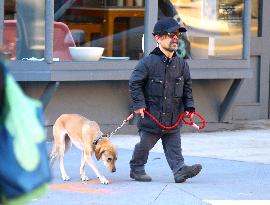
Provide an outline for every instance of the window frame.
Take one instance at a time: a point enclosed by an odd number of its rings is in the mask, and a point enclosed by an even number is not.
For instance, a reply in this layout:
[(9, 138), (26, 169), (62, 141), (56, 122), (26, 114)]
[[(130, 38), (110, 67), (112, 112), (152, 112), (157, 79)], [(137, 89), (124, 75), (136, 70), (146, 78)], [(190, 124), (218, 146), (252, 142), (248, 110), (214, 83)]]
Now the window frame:
[[(46, 0), (45, 9), (45, 51), (44, 55), (45, 61), (41, 62), (31, 61), (22, 61), (18, 60), (10, 61), (10, 70), (15, 76), (16, 80), (21, 81), (80, 81), (103, 80), (128, 80), (132, 71), (138, 62), (138, 60), (118, 61), (80, 62), (67, 62), (63, 61), (57, 62), (53, 62), (53, 32), (54, 10), (53, 0)], [(238, 79), (251, 78), (253, 75), (250, 66), (250, 42), (251, 38), (249, 29), (250, 25), (251, 7), (251, 2), (248, 0), (244, 0), (243, 33), (243, 52), (242, 59), (197, 59), (187, 60), (190, 67), (191, 74), (193, 79)], [(145, 36), (144, 46), (145, 54), (147, 56), (155, 46), (155, 42), (152, 36), (152, 30), (157, 19), (158, 9), (158, 0), (145, 0), (145, 18), (144, 16), (145, 28), (144, 32)], [(3, 31), (4, 9), (4, 1), (0, 1), (0, 46), (3, 46)]]

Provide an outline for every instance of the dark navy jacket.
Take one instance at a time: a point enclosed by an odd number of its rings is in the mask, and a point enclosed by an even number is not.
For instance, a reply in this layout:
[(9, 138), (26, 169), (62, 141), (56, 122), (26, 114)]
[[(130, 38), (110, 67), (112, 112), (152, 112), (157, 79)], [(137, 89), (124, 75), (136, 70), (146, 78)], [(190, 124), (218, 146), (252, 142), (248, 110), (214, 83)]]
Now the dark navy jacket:
[[(192, 82), (188, 64), (182, 59), (175, 54), (170, 60), (164, 55), (158, 47), (151, 52), (149, 56), (145, 57), (140, 61), (133, 71), (129, 81), (129, 91), (132, 99), (134, 111), (140, 108), (145, 108), (165, 126), (171, 126), (178, 120), (179, 116), (184, 110), (187, 107), (194, 107), (192, 91)], [(178, 126), (172, 130), (162, 130), (146, 113), (143, 120), (139, 115), (137, 125), (139, 129), (153, 133), (159, 133), (164, 132), (166, 133), (179, 131), (180, 126)]]

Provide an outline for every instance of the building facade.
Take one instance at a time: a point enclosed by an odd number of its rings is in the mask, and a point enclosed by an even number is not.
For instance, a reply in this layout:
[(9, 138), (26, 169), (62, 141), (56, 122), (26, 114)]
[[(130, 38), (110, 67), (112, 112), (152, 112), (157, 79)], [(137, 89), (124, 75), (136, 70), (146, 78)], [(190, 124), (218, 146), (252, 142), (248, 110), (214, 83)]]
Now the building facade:
[[(188, 31), (179, 44), (178, 55), (186, 59), (190, 67), (191, 75), (193, 79), (193, 90), (196, 110), (202, 114), (208, 123), (208, 127), (222, 127), (222, 123), (233, 123), (239, 120), (246, 120), (269, 119), (269, 83), (270, 41), (268, 37), (270, 32), (270, 23), (268, 19), (270, 8), (270, 2), (265, 0), (145, 0), (49, 0), (38, 1), (33, 0), (5, 0), (0, 3), (1, 24), (0, 29), (0, 45), (9, 62), (11, 71), (26, 93), (33, 97), (41, 99), (44, 105), (46, 126), (51, 127), (57, 117), (63, 113), (78, 113), (97, 121), (106, 132), (113, 131), (130, 113), (130, 100), (128, 90), (128, 78), (141, 57), (150, 53), (156, 47), (152, 34), (152, 30), (156, 21), (167, 16), (173, 17), (181, 24), (185, 25)], [(103, 47), (104, 51), (101, 58), (97, 61), (84, 61), (76, 59), (71, 55), (69, 47)], [(134, 133), (136, 128), (133, 120), (119, 133)]]

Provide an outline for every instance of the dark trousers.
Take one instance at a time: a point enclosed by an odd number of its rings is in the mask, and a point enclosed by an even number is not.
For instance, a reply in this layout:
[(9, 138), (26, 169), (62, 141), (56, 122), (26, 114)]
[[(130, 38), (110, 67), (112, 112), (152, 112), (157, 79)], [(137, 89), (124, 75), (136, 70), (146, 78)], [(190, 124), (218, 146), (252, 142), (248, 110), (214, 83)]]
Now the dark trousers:
[(142, 131), (139, 132), (140, 138), (140, 142), (136, 144), (134, 149), (132, 158), (130, 161), (130, 167), (132, 170), (139, 171), (144, 170), (144, 165), (147, 163), (149, 152), (154, 146), (160, 138), (162, 141), (163, 149), (168, 163), (174, 175), (184, 164), (184, 159), (182, 155), (181, 140), (180, 131), (176, 133), (172, 133), (160, 134), (160, 135)]

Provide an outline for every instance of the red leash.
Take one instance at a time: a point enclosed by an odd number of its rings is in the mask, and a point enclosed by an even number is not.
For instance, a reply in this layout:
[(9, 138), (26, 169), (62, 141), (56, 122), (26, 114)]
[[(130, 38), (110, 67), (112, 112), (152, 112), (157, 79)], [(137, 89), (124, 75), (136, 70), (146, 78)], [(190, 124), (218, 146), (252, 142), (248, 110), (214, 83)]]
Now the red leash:
[[(166, 129), (172, 129), (179, 125), (182, 120), (183, 120), (184, 123), (194, 127), (195, 128), (199, 130), (204, 128), (206, 126), (206, 122), (205, 120), (199, 113), (195, 112), (191, 113), (187, 112), (183, 112), (179, 117), (177, 121), (174, 125), (170, 126), (165, 126), (158, 121), (153, 115), (148, 112), (149, 111), (144, 110), (145, 113), (161, 127), (161, 128)], [(108, 135), (111, 137), (113, 135), (121, 128), (130, 120), (135, 116), (135, 112), (133, 112), (124, 120), (120, 126), (115, 129), (116, 130), (112, 132)], [(201, 120), (202, 124), (203, 125), (199, 126), (198, 125), (194, 123), (192, 119), (194, 115), (198, 116)], [(189, 117), (189, 121), (187, 121), (185, 120), (185, 116), (187, 116)]]
[[(186, 111), (182, 113), (179, 117), (177, 121), (174, 125), (170, 126), (165, 126), (158, 121), (153, 115), (148, 112), (149, 111), (144, 110), (145, 113), (153, 120), (163, 129), (172, 129), (179, 125), (182, 120), (183, 120), (184, 123), (194, 127), (195, 128), (199, 130), (204, 128), (206, 126), (206, 122), (204, 118), (197, 112), (191, 112), (193, 113), (186, 112)], [(201, 120), (202, 123), (201, 126), (199, 126), (193, 122), (193, 119), (192, 119), (194, 115), (198, 116)], [(187, 116), (189, 117), (189, 121), (186, 121), (185, 116)]]

